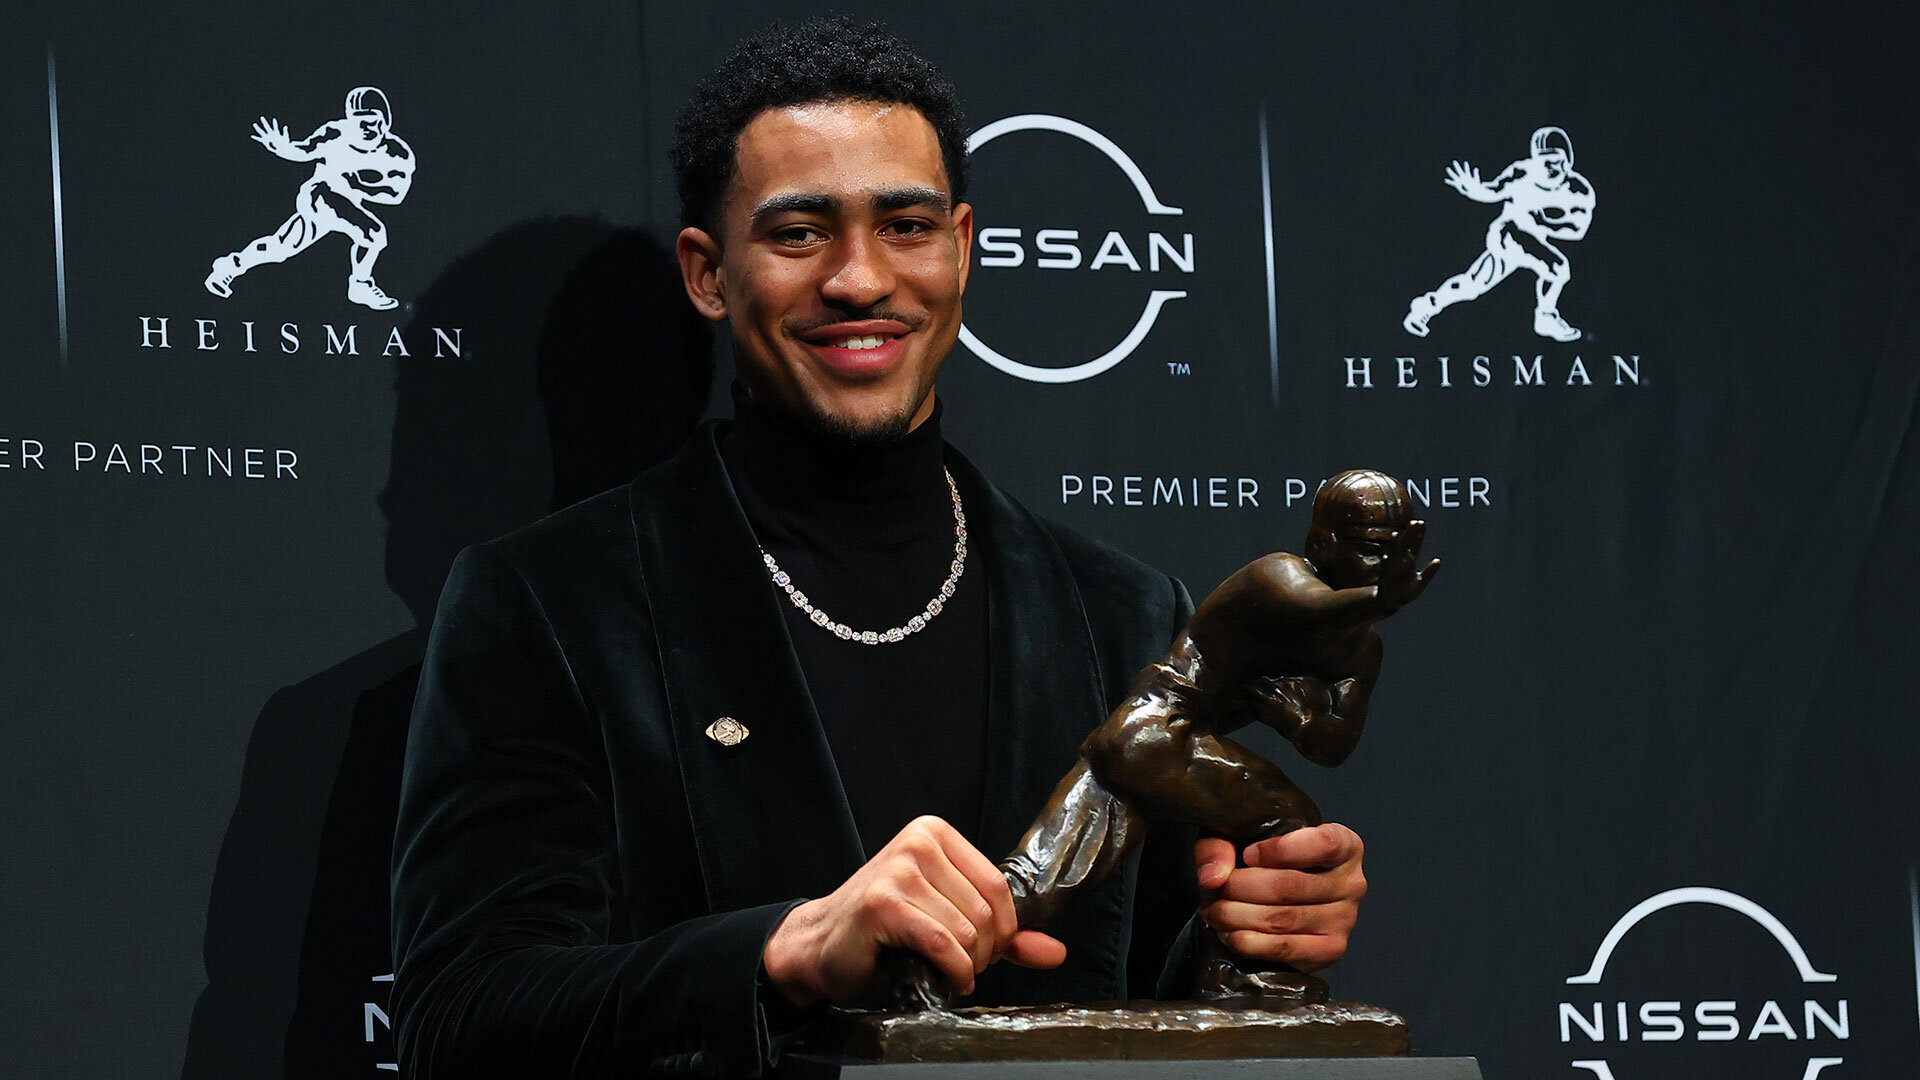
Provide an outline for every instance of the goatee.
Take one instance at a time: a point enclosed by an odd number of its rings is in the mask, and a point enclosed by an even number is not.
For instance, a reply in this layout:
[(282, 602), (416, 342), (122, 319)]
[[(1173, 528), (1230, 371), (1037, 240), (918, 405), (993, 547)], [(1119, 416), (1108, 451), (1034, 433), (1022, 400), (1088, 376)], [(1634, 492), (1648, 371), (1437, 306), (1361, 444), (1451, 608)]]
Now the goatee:
[(914, 409), (904, 409), (875, 422), (860, 425), (843, 417), (809, 408), (803, 419), (804, 427), (824, 444), (836, 450), (856, 452), (889, 448), (900, 444), (911, 431)]

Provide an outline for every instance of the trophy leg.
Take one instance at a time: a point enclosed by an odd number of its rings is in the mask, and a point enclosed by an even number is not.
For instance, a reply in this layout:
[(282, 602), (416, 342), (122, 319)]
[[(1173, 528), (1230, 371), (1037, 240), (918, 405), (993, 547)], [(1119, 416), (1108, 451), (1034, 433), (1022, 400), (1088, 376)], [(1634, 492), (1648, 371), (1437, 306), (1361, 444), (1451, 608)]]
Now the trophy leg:
[(919, 954), (904, 948), (882, 949), (866, 992), (857, 1004), (861, 1007), (899, 1013), (915, 1013), (946, 1010), (951, 1002), (951, 993), (944, 978)]
[(1246, 1007), (1283, 1006), (1329, 1002), (1330, 992), (1328, 984), (1316, 976), (1301, 972), (1282, 962), (1246, 957), (1230, 949), (1210, 931), (1203, 931), (1197, 951), (1197, 973), (1194, 985), (1194, 998), (1209, 1003), (1234, 1002)]

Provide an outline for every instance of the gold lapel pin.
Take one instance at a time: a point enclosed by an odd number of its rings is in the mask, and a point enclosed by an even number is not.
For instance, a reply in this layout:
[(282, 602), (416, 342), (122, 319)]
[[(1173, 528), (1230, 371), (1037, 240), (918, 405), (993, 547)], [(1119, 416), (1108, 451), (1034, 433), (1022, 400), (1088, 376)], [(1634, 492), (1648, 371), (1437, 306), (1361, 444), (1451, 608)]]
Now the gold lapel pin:
[(746, 739), (750, 733), (747, 727), (730, 716), (723, 716), (704, 729), (707, 736), (723, 746), (730, 747), (738, 745)]

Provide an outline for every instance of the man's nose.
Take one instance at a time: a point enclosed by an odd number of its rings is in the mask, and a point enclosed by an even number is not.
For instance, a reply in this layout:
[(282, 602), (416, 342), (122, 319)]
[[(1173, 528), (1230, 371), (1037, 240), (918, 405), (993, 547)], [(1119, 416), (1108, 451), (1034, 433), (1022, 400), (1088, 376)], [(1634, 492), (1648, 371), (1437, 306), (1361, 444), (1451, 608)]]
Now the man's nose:
[(882, 246), (876, 238), (856, 230), (845, 238), (841, 245), (841, 258), (832, 275), (821, 287), (823, 299), (842, 306), (857, 308), (871, 307), (892, 294), (895, 281), (894, 274)]

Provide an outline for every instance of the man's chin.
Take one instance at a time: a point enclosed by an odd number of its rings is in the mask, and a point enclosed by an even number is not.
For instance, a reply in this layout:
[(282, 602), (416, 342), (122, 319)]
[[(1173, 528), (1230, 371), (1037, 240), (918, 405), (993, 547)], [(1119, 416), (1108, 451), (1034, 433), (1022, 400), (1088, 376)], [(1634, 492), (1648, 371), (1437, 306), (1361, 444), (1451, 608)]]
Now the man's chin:
[(875, 449), (893, 446), (903, 441), (913, 428), (913, 416), (916, 410), (910, 407), (873, 416), (845, 416), (823, 408), (816, 403), (810, 403), (809, 415), (805, 418), (806, 426), (812, 434), (831, 446), (849, 450)]

